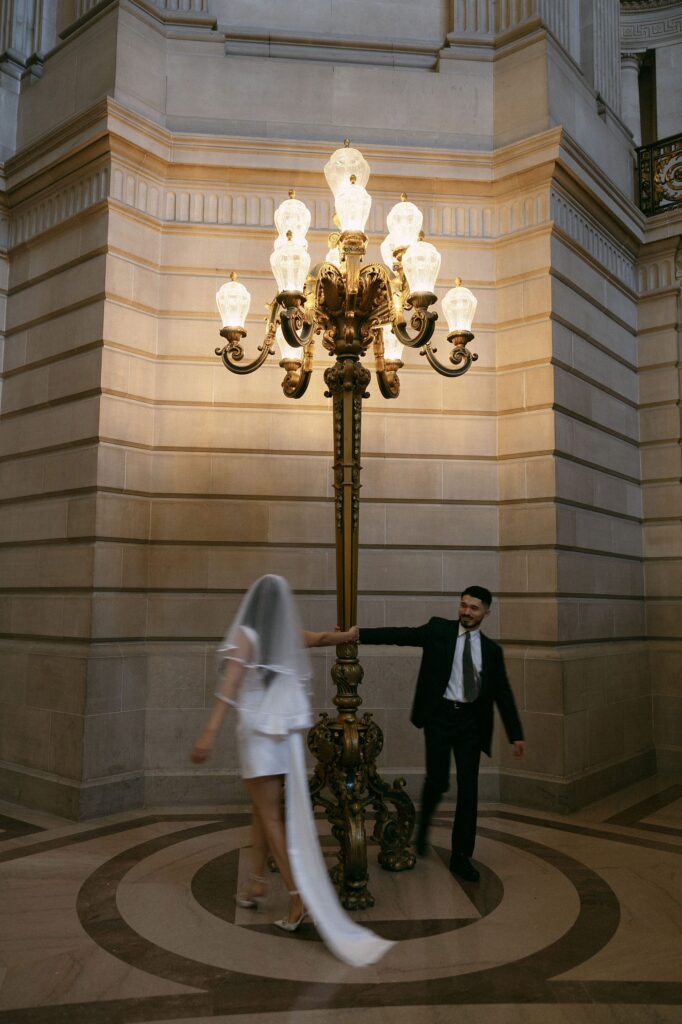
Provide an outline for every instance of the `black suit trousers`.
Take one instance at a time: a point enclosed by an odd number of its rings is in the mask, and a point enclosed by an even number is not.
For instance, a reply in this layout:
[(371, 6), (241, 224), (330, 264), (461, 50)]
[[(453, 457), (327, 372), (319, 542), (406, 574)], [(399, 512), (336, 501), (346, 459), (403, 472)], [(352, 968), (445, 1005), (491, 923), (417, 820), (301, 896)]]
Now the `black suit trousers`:
[(457, 781), (456, 807), (452, 833), (452, 854), (469, 857), (473, 854), (477, 821), (478, 777), (481, 751), (480, 740), (479, 719), (474, 705), (455, 706), (453, 702), (442, 699), (437, 714), (431, 715), (424, 728), (426, 760), (426, 775), (422, 797), (422, 830), (428, 829), (428, 822), (440, 798), (449, 789), (451, 757), (454, 753)]

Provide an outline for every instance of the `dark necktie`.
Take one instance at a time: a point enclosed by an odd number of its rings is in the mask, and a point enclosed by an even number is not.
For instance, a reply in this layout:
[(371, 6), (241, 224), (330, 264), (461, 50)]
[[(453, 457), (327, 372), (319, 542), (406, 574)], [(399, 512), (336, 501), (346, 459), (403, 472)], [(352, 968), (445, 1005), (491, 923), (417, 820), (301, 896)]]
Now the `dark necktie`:
[(472, 658), (470, 633), (466, 631), (462, 659), (462, 673), (463, 695), (464, 701), (471, 702), (477, 700), (477, 692), (476, 675)]

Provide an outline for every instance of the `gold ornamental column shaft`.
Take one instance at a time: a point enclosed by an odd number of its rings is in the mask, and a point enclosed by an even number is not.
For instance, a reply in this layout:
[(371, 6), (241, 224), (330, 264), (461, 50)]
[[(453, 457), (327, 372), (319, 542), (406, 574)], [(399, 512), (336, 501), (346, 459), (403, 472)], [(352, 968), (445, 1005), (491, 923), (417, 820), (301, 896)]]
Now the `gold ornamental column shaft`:
[(335, 430), (335, 494), (337, 510), (336, 549), (337, 611), (339, 625), (345, 631), (357, 622), (359, 500), (361, 413), (362, 395), (349, 385), (354, 371), (362, 368), (357, 361), (347, 359), (340, 361), (341, 365), (348, 368), (343, 377), (348, 381), (333, 397)]
[[(368, 886), (365, 814), (368, 793), (366, 752), (367, 724), (357, 722), (356, 710), (362, 701), (357, 691), (363, 675), (355, 644), (339, 645), (332, 675), (337, 691), (334, 701), (339, 713), (334, 721), (324, 714), (321, 723), (310, 731), (309, 743), (319, 762), (311, 784), (312, 795), (326, 808), (333, 832), (340, 845), (340, 860), (333, 873), (343, 904), (349, 909), (366, 909), (375, 903)], [(325, 381), (333, 401), (335, 519), (338, 621), (342, 628), (348, 629), (357, 619), (357, 595), (361, 414), (370, 374), (355, 355), (337, 356), (336, 363), (325, 371)], [(325, 789), (333, 794), (333, 801), (323, 798)]]

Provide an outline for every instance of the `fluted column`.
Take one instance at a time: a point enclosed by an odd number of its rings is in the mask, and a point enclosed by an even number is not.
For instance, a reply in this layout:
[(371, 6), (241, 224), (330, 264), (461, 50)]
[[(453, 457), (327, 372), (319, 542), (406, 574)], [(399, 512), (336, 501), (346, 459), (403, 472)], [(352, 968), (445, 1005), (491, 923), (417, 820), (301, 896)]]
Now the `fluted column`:
[(498, 0), (495, 4), (495, 10), (496, 32), (504, 32), (514, 28), (518, 25), (538, 14), (538, 0)]
[(620, 112), (620, 88), (621, 84), (619, 63), (620, 47), (620, 7), (619, 0), (602, 0), (593, 7), (593, 25), (594, 85), (596, 90), (616, 114)]
[(494, 41), (496, 36), (503, 35), (539, 18), (559, 42), (575, 59), (579, 58), (579, 0), (561, 0), (561, 4), (553, 0), (451, 0), (449, 43), (465, 44), (469, 41), (479, 44)]
[(634, 52), (621, 53), (621, 103), (622, 119), (631, 132), (636, 146), (641, 146), (641, 124), (639, 90), (639, 72), (642, 54)]
[(155, 0), (156, 5), (163, 10), (174, 12), (207, 13), (208, 9), (208, 5), (207, 0)]
[[(144, 0), (141, 6), (145, 12), (151, 3), (157, 10), (159, 20), (177, 27), (186, 25), (188, 26), (215, 29), (217, 23), (215, 15), (209, 13), (208, 0)], [(66, 39), (89, 20), (102, 12), (104, 0), (75, 0), (70, 4), (60, 5), (59, 34), (62, 39)], [(55, 7), (54, 0), (50, 0), (48, 7)], [(117, 0), (106, 0), (110, 4), (114, 4)], [(137, 0), (132, 0), (133, 5)]]
[(559, 3), (554, 0), (537, 0), (537, 12), (545, 24), (565, 51), (569, 53), (577, 62), (580, 58), (580, 0), (563, 0)]
[(495, 0), (451, 0), (451, 11), (450, 28), (451, 32), (458, 36), (467, 35), (488, 35), (494, 33), (495, 15)]
[(5, 161), (13, 154), (16, 145), (17, 115), (22, 79), (29, 74), (40, 75), (42, 68), (41, 54), (51, 46), (54, 40), (55, 28), (54, 21), (55, 3), (45, 3), (41, 0), (0, 0), (0, 161)]
[(1, 11), (0, 30), (0, 61), (5, 62), (10, 60), (19, 65), (25, 66), (33, 55), (41, 49), (41, 43), (43, 16), (43, 0), (4, 0)]

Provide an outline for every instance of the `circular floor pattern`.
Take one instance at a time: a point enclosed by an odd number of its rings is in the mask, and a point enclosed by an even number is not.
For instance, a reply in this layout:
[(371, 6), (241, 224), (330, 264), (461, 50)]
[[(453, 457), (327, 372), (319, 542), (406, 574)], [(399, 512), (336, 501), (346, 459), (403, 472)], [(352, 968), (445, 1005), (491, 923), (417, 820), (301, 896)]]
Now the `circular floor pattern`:
[[(278, 934), (271, 922), (264, 919), (267, 915), (257, 913), (236, 915), (233, 893), (237, 890), (240, 849), (235, 849), (208, 861), (194, 874), (191, 883), (192, 896), (207, 912), (232, 925), (237, 924), (250, 930)], [(381, 918), (381, 899), (379, 906), (370, 920), (366, 914), (364, 919), (378, 935), (395, 942), (426, 938), (469, 926), (473, 917), (442, 916), (430, 917), (423, 913), (413, 916), (389, 919)], [(484, 917), (496, 909), (502, 900), (504, 889), (501, 879), (484, 864), (479, 864), (481, 876), (480, 885), (462, 884), (480, 917)], [(299, 931), (298, 938), (305, 941), (322, 942), (315, 928), (306, 924)], [(441, 847), (435, 849), (443, 865), (447, 863), (450, 852)], [(381, 878), (381, 868), (375, 864), (372, 879)]]
[[(389, 986), (396, 1004), (423, 1000), (425, 984), (429, 986), (429, 1003), (438, 995), (452, 999), (458, 986), (470, 1001), (498, 1002), (510, 997), (554, 1000), (558, 993), (548, 991), (548, 980), (594, 956), (613, 936), (620, 916), (616, 897), (605, 881), (581, 863), (540, 843), (490, 828), (480, 829), (482, 880), (480, 887), (460, 883), (461, 895), (471, 908), (464, 918), (401, 920), (395, 912), (392, 920), (373, 919), (369, 922), (378, 932), (404, 938), (378, 966), (355, 971), (335, 961), (314, 938), (312, 925), (300, 936), (281, 935), (268, 922), (237, 925), (225, 894), (236, 880), (238, 851), (249, 842), (243, 814), (150, 839), (105, 862), (85, 880), (78, 897), (78, 913), (85, 931), (106, 951), (141, 970), (200, 989), (218, 992), (228, 984), (231, 994), (230, 1008), (254, 1009), (265, 986), (269, 987), (268, 1006), (281, 997), (283, 1006), (291, 1006), (299, 987), (309, 990), (312, 979), (324, 1004), (324, 990), (333, 989), (335, 1006), (347, 1003), (339, 988), (363, 992), (363, 1005), (373, 1005), (372, 985)], [(520, 904), (513, 879), (523, 876), (527, 886), (528, 872), (533, 872), (537, 907)], [(514, 961), (494, 955), (495, 934), (501, 934), (500, 949), (508, 950), (510, 920), (519, 933)], [(420, 865), (399, 883), (419, 885)], [(375, 888), (383, 877), (395, 882), (396, 877), (379, 871), (371, 877)], [(562, 905), (549, 913), (542, 893)], [(443, 865), (443, 886), (458, 887)], [(447, 841), (447, 830), (435, 829), (434, 841)], [(213, 884), (223, 881), (216, 898)]]

